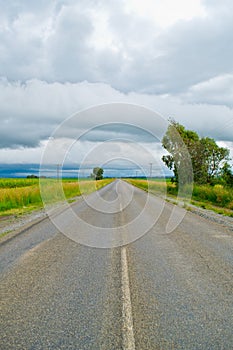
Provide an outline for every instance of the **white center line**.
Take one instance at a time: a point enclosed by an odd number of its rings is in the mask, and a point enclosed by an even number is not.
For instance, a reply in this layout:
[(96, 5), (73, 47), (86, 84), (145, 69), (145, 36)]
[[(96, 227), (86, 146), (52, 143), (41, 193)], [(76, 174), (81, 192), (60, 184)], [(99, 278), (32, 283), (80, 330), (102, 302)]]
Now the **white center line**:
[(135, 343), (133, 325), (132, 309), (130, 293), (129, 281), (128, 266), (127, 258), (126, 247), (122, 247), (121, 251), (121, 255), (122, 277), (122, 291), (123, 303), (122, 307), (123, 327), (123, 349), (126, 350), (135, 350)]

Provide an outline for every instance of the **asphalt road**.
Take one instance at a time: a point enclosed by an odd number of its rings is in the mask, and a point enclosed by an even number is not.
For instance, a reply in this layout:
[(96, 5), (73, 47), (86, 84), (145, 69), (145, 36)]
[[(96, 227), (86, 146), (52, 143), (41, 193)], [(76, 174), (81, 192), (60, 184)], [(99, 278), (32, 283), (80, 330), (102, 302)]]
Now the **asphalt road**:
[[(231, 230), (221, 225), (187, 212), (178, 227), (172, 232), (166, 234), (168, 220), (174, 209), (173, 205), (153, 196), (147, 197), (146, 193), (121, 181), (116, 181), (89, 197), (87, 202), (80, 200), (72, 205), (72, 212), (89, 225), (77, 226), (65, 209), (53, 215), (55, 224), (71, 228), (68, 234), (75, 229), (77, 234), (74, 241), (61, 233), (51, 220), (47, 218), (23, 231), (13, 238), (0, 244), (1, 266), (1, 350), (17, 349), (70, 349), (79, 350), (92, 349), (115, 350), (174, 349), (196, 350), (201, 349), (233, 349), (233, 239)], [(156, 217), (158, 221), (140, 239), (138, 234), (154, 223)], [(79, 243), (85, 241), (85, 228), (88, 237), (89, 247)], [(183, 216), (183, 209), (176, 207), (176, 216)], [(147, 202), (147, 206), (138, 222), (137, 220)], [(92, 228), (96, 226), (96, 237)], [(103, 248), (112, 244), (113, 248)], [(137, 238), (135, 242), (126, 242)], [(117, 248), (119, 242), (123, 244)]]

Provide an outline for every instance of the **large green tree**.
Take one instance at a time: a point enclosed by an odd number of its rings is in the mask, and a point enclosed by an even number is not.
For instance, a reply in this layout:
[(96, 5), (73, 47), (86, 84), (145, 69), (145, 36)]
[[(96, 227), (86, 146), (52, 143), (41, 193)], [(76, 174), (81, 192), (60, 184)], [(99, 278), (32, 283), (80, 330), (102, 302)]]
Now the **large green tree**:
[(167, 150), (169, 154), (163, 156), (162, 159), (168, 168), (174, 172), (174, 176), (173, 180), (180, 185), (183, 185), (187, 183), (191, 183), (193, 180), (193, 175), (191, 157), (190, 150), (195, 151), (193, 146), (198, 139), (198, 135), (192, 131), (186, 130), (184, 126), (180, 124), (173, 120), (170, 120), (170, 124), (163, 138), (162, 143), (163, 147)]
[(186, 130), (184, 126), (178, 123), (174, 120), (170, 120), (170, 124), (163, 138), (162, 143), (163, 147), (170, 153), (162, 157), (162, 159), (168, 168), (174, 172), (174, 180), (179, 184), (184, 184), (192, 182), (193, 179), (195, 183), (211, 183), (213, 179), (221, 175), (223, 166), (229, 159), (229, 150), (217, 145), (214, 139), (208, 137), (200, 138), (198, 134), (191, 130)]

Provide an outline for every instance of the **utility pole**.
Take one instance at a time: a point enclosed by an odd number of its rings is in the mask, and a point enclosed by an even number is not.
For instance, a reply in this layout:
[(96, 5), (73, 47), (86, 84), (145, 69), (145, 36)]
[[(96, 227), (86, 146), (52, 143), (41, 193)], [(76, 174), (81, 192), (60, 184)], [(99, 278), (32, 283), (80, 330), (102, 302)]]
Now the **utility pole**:
[(57, 164), (56, 167), (57, 165), (57, 180), (59, 180), (60, 174), (60, 170), (61, 164)]
[(150, 178), (152, 178), (152, 163), (149, 163), (150, 167)]

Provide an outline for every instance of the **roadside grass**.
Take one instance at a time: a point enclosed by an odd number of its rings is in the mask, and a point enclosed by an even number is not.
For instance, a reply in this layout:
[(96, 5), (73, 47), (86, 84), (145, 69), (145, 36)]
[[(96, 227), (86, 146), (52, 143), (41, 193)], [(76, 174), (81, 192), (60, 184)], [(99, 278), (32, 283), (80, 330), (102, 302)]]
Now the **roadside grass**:
[[(194, 185), (192, 193), (191, 204), (195, 205), (204, 209), (212, 210), (220, 214), (228, 216), (233, 217), (233, 188), (227, 187), (220, 185), (210, 186), (212, 185)], [(127, 179), (124, 180), (139, 188), (151, 193), (165, 196), (166, 195), (173, 199), (183, 200), (185, 204), (183, 205), (188, 209), (187, 203), (185, 203), (186, 198), (183, 196), (177, 198), (177, 189), (175, 185), (170, 182), (166, 180), (163, 181), (155, 179), (144, 180), (138, 179)]]
[(0, 189), (5, 188), (12, 188), (27, 187), (35, 185), (39, 183), (39, 179), (34, 178), (36, 179), (18, 178), (0, 178)]
[(211, 210), (219, 214), (231, 217), (233, 217), (233, 210), (231, 209), (226, 208), (217, 206), (205, 201), (206, 202), (197, 201), (195, 200), (191, 200), (191, 204), (192, 204), (203, 209), (210, 210)]
[(0, 239), (6, 236), (7, 235), (12, 231), (9, 230), (1, 233), (0, 234)]
[[(39, 179), (0, 179), (0, 216), (9, 215), (19, 215), (36, 209), (43, 208), (43, 202), (39, 183)], [(90, 193), (100, 189), (114, 180), (110, 179), (105, 179), (97, 181), (89, 180), (85, 180), (77, 181), (77, 179), (66, 179), (62, 180), (62, 187), (64, 194), (61, 190), (61, 183), (54, 179), (41, 179), (43, 197), (46, 201), (46, 204), (55, 203), (62, 200)]]
[(161, 194), (166, 195), (166, 193), (170, 194), (171, 195), (177, 195), (177, 190), (175, 184), (172, 184), (172, 183), (165, 180), (157, 179), (152, 179), (148, 180), (144, 179), (125, 179), (125, 181), (131, 183), (131, 184), (144, 190), (144, 191), (156, 194)]

